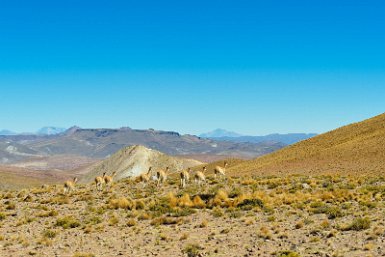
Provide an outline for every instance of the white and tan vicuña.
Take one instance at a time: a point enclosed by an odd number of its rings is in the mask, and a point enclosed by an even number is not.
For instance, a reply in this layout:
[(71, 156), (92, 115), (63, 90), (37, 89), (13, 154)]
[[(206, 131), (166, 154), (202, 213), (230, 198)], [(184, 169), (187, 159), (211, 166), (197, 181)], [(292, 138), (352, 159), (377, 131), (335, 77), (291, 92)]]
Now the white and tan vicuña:
[(166, 182), (168, 173), (169, 171), (169, 167), (165, 167), (167, 168), (164, 170), (158, 170), (157, 173), (157, 186)]
[(149, 167), (148, 171), (145, 173), (138, 176), (136, 181), (139, 182), (143, 183), (143, 187), (149, 182), (151, 178), (152, 168), (153, 167)]
[(112, 176), (105, 175), (104, 173), (104, 182), (107, 188), (108, 187), (110, 188), (112, 186), (113, 180), (116, 174), (116, 171), (115, 171), (110, 175)]
[(180, 185), (183, 189), (185, 187), (187, 182), (190, 180), (190, 176), (191, 168), (186, 169), (188, 170), (184, 170), (180, 172)]
[(226, 176), (226, 173), (225, 173), (227, 165), (228, 165), (227, 160), (226, 162), (225, 160), (224, 165), (223, 167), (217, 166), (215, 166), (214, 171), (214, 176), (216, 177), (217, 175)]
[(78, 179), (76, 177), (72, 180), (73, 181), (69, 180), (64, 183), (64, 193), (68, 193), (73, 191), (75, 190), (75, 186)]
[(206, 173), (207, 168), (204, 166), (202, 170), (203, 171), (197, 171), (195, 175), (195, 182), (199, 184), (200, 186), (201, 184), (201, 183), (206, 181), (206, 177), (204, 173), (205, 171)]
[(104, 180), (106, 173), (105, 171), (103, 174), (103, 176), (99, 176), (95, 177), (95, 180), (96, 188), (99, 192), (100, 191), (103, 189), (103, 186), (105, 182), (105, 178)]

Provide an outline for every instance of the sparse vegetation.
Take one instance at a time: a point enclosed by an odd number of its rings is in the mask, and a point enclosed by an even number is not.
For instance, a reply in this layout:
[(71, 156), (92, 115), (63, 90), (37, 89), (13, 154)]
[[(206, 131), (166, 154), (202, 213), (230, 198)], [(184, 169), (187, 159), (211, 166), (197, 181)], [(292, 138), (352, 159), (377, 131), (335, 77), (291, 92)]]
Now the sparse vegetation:
[(57, 219), (56, 224), (56, 226), (59, 226), (65, 229), (71, 228), (75, 228), (80, 226), (81, 225), (79, 221), (73, 217), (71, 216), (65, 216), (67, 217), (62, 217)]
[(346, 227), (342, 229), (346, 230), (353, 230), (357, 231), (369, 229), (370, 227), (371, 222), (369, 218), (365, 217), (365, 218), (358, 217), (360, 218), (356, 218), (352, 221), (353, 222)]
[[(349, 251), (368, 253), (379, 247), (377, 241), (385, 231), (382, 217), (385, 200), (384, 188), (381, 186), (384, 180), (361, 177), (332, 175), (324, 176), (264, 176), (244, 178), (228, 177), (222, 181), (209, 175), (204, 187), (190, 182), (183, 188), (179, 188), (179, 176), (170, 175), (166, 183), (157, 188), (155, 183), (145, 186), (129, 181), (116, 181), (111, 190), (96, 191), (94, 185), (87, 187), (80, 184), (71, 194), (58, 194), (53, 190), (35, 189), (3, 193), (1, 198), (0, 229), (3, 233), (1, 239), (4, 248), (19, 244), (26, 247), (26, 256), (30, 252), (38, 256), (42, 253), (39, 249), (52, 249), (64, 241), (69, 240), (79, 245), (78, 251), (89, 253), (89, 249), (82, 247), (87, 240), (96, 240), (101, 245), (111, 245), (110, 232), (114, 239), (126, 245), (133, 240), (133, 245), (140, 245), (139, 239), (147, 238), (147, 242), (153, 243), (161, 251), (182, 250), (184, 255), (193, 256), (229, 254), (228, 256), (236, 256), (254, 253), (247, 238), (255, 240), (264, 255), (271, 256), (310, 256), (317, 251), (327, 251), (333, 253), (332, 248), (323, 242), (329, 239), (337, 239), (341, 241)], [(313, 248), (301, 248), (294, 251), (277, 251), (291, 239), (307, 241)], [(245, 249), (240, 248), (236, 251), (221, 243), (224, 237), (235, 245), (240, 243), (245, 244)], [(24, 233), (24, 237), (12, 238), (10, 232), (16, 228)], [(362, 238), (362, 243), (359, 247), (350, 240), (353, 234), (357, 238)], [(40, 227), (37, 238), (31, 237), (29, 231)], [(130, 251), (134, 251), (138, 256), (143, 253), (142, 249), (133, 247)], [(32, 201), (23, 201), (27, 195), (31, 196)], [(129, 255), (125, 248), (120, 248), (121, 252)], [(305, 182), (311, 189), (302, 187)], [(210, 247), (212, 243), (219, 246), (214, 248)], [(375, 197), (375, 204), (371, 203)], [(114, 250), (107, 250), (110, 254)]]

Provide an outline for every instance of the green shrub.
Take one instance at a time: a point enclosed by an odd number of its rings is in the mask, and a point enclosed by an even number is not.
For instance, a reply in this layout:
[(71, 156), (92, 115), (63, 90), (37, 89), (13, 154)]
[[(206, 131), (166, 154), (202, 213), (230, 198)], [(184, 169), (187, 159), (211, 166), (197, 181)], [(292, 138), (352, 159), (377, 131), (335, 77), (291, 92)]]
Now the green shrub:
[(248, 209), (248, 207), (253, 207), (257, 206), (261, 208), (265, 207), (264, 206), (264, 204), (262, 200), (260, 199), (245, 199), (236, 206), (242, 209)]
[(368, 217), (363, 218), (359, 217), (359, 218), (354, 219), (352, 223), (343, 230), (351, 230), (358, 231), (365, 230), (370, 228), (370, 224), (371, 222)]
[(60, 226), (64, 228), (65, 229), (71, 228), (75, 228), (80, 226), (80, 222), (73, 217), (71, 216), (65, 216), (67, 217), (58, 218), (56, 224), (56, 226)]
[(43, 236), (46, 238), (52, 239), (56, 237), (57, 234), (58, 233), (52, 230), (46, 230), (43, 232)]

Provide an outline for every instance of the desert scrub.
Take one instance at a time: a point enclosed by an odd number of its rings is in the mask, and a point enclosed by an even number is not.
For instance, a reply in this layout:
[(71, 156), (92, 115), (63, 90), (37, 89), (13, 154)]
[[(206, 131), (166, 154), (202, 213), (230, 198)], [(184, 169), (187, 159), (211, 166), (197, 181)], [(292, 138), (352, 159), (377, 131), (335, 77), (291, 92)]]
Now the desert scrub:
[(359, 231), (369, 229), (370, 227), (371, 222), (369, 218), (367, 217), (364, 218), (360, 217), (359, 218), (355, 218), (350, 225), (349, 225), (341, 229), (344, 230), (350, 230)]
[(16, 209), (16, 204), (15, 203), (10, 201), (7, 201), (5, 202), (6, 206), (7, 211), (8, 210), (12, 210)]
[(343, 217), (344, 215), (344, 214), (340, 208), (341, 207), (334, 206), (330, 206), (323, 203), (317, 202), (310, 204), (310, 207), (312, 207), (311, 211), (316, 214), (320, 214), (322, 213), (327, 215), (329, 219), (334, 219), (338, 217)]
[(58, 214), (58, 213), (55, 209), (51, 209), (53, 210), (41, 212), (36, 215), (38, 217), (50, 217), (57, 216)]
[(52, 230), (46, 229), (48, 230), (43, 231), (42, 236), (43, 234), (43, 237), (50, 239), (52, 239), (56, 237), (57, 233), (57, 232)]
[(191, 208), (183, 208), (177, 207), (170, 210), (169, 215), (173, 217), (181, 217), (188, 216), (192, 214), (196, 213), (196, 210), (195, 210)]
[(320, 224), (320, 226), (321, 228), (326, 229), (330, 227), (330, 222), (327, 220), (323, 220)]
[(360, 206), (366, 207), (370, 209), (373, 209), (377, 207), (377, 203), (372, 201), (361, 201), (359, 202)]
[(179, 240), (182, 241), (188, 239), (189, 235), (188, 233), (183, 233)]
[(167, 198), (169, 202), (169, 207), (172, 208), (176, 207), (178, 204), (178, 199), (173, 193), (169, 193), (167, 196)]
[(196, 257), (201, 256), (201, 250), (203, 250), (203, 249), (200, 245), (196, 244), (190, 244), (185, 247), (184, 248), (182, 251), (183, 254), (187, 254), (188, 257)]
[(258, 236), (263, 239), (268, 240), (272, 239), (272, 235), (270, 231), (267, 227), (261, 227), (259, 231)]
[(0, 221), (4, 220), (6, 218), (6, 214), (5, 214), (1, 212), (0, 213)]
[(131, 218), (127, 221), (126, 225), (129, 227), (131, 227), (136, 226), (137, 222), (135, 219)]
[(127, 209), (131, 210), (135, 209), (135, 202), (124, 197), (120, 197), (122, 198), (112, 199), (109, 202), (109, 203), (108, 207), (111, 209)]
[(240, 187), (236, 187), (234, 188), (230, 191), (229, 196), (231, 198), (235, 198), (241, 195), (242, 193), (242, 191)]
[(300, 229), (304, 227), (304, 222), (303, 221), (299, 221), (295, 224), (295, 228), (298, 229)]
[(212, 215), (215, 217), (222, 217), (224, 214), (224, 210), (223, 212), (222, 208), (218, 207), (214, 207), (212, 210)]
[(213, 200), (212, 198), (211, 205), (214, 206), (220, 206), (224, 207), (229, 206), (229, 200), (230, 200), (228, 196), (227, 192), (221, 189), (219, 190), (218, 190), (214, 198)]
[(260, 199), (254, 198), (256, 199), (245, 199), (239, 203), (238, 203), (237, 207), (238, 207), (243, 210), (250, 210), (254, 208), (255, 207), (263, 208), (264, 206), (264, 204), (262, 200)]
[(152, 215), (150, 216), (159, 217), (165, 214), (170, 213), (174, 210), (170, 206), (169, 201), (166, 197), (166, 199), (159, 199), (151, 201), (148, 205), (149, 211), (150, 211)]
[(80, 226), (81, 225), (79, 221), (73, 217), (71, 216), (68, 216), (64, 217), (58, 218), (55, 225), (58, 226), (59, 226), (65, 229), (71, 228), (75, 228)]
[(88, 219), (87, 218), (86, 224), (90, 225), (94, 225), (102, 223), (102, 221), (103, 221), (101, 217), (94, 215), (96, 216), (93, 216)]
[(112, 214), (109, 218), (108, 222), (110, 226), (113, 226), (119, 224), (119, 220), (120, 221), (118, 216), (114, 214)]
[(193, 207), (194, 204), (193, 203), (189, 195), (190, 194), (185, 193), (182, 197), (178, 199), (178, 206), (183, 207)]
[(15, 197), (15, 194), (11, 192), (8, 192), (4, 194), (2, 198), (5, 199), (11, 199)]
[(56, 197), (50, 198), (41, 200), (40, 203), (43, 204), (59, 204), (57, 205), (69, 204), (71, 202), (69, 197), (67, 196), (58, 196)]
[(136, 210), (142, 210), (146, 208), (146, 205), (144, 201), (140, 199), (139, 199), (135, 201), (135, 204)]
[(159, 217), (152, 220), (150, 224), (154, 226), (165, 225), (170, 225), (181, 224), (183, 223), (183, 219), (179, 218), (165, 217), (164, 215), (163, 217)]
[(21, 218), (17, 221), (16, 226), (19, 226), (30, 223), (36, 220), (31, 216), (26, 216), (22, 218)]
[(243, 216), (243, 212), (232, 207), (230, 209), (229, 207), (226, 211), (228, 215), (229, 218), (239, 218)]
[(151, 215), (145, 212), (138, 215), (138, 220), (147, 220), (151, 219)]
[(203, 201), (199, 195), (196, 195), (193, 199), (193, 204), (195, 208), (197, 208), (201, 209), (206, 207), (206, 203)]

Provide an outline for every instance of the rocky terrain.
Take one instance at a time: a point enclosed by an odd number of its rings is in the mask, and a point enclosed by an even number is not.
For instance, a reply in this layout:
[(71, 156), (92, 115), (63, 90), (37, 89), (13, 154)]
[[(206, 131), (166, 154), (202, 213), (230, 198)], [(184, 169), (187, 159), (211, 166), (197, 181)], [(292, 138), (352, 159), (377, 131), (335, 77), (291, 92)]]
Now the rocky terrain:
[(0, 256), (68, 256), (72, 257), (115, 256), (256, 256), (296, 257), (303, 256), (384, 256), (385, 220), (383, 213), (385, 201), (385, 177), (327, 176), (296, 176), (280, 177), (268, 176), (236, 177), (224, 179), (208, 174), (207, 183), (201, 186), (191, 182), (183, 190), (179, 186), (178, 176), (171, 176), (165, 184), (158, 188), (153, 181), (144, 186), (133, 179), (124, 179), (117, 182), (109, 189), (98, 192), (91, 183), (77, 185), (74, 192), (64, 193), (61, 185), (15, 191), (0, 191)]

